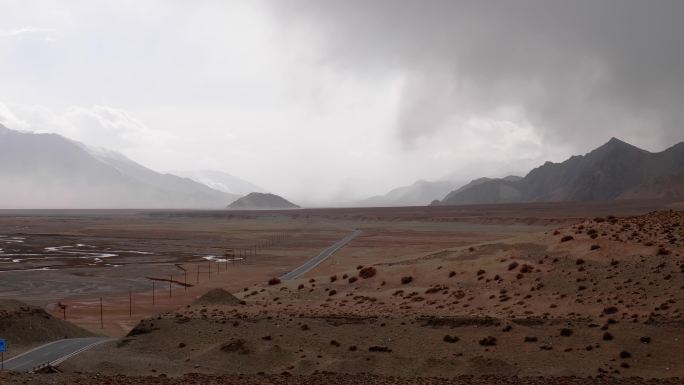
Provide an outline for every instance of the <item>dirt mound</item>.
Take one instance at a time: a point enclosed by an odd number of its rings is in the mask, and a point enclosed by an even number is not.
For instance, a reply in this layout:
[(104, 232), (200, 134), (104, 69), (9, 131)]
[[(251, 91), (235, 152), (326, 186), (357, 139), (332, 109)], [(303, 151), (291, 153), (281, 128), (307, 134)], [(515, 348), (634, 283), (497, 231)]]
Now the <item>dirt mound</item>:
[(80, 337), (93, 336), (91, 333), (74, 325), (54, 317), (41, 308), (30, 306), (17, 300), (0, 300), (0, 336), (7, 339), (9, 344), (14, 347), (25, 347), (38, 344), (46, 343), (57, 339)]
[(242, 304), (241, 300), (240, 300), (230, 293), (223, 289), (218, 288), (211, 290), (197, 299), (197, 300), (193, 302), (194, 305), (235, 306)]

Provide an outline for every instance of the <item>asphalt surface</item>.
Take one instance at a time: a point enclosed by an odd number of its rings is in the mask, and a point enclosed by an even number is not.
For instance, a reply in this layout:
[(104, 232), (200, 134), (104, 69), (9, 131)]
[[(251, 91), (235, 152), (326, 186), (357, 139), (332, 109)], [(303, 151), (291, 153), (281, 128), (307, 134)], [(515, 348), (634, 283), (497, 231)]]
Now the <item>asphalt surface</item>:
[(109, 337), (87, 337), (83, 338), (79, 338), (63, 339), (46, 344), (10, 359), (4, 362), (4, 370), (28, 372), (41, 365), (47, 364), (56, 365), (73, 356), (79, 353), (89, 349), (101, 343), (111, 340)]
[(297, 268), (285, 274), (280, 277), (281, 280), (289, 280), (298, 278), (309, 271), (314, 268), (338, 250), (346, 245), (361, 233), (361, 231), (357, 229), (347, 236), (326, 249), (318, 255)]

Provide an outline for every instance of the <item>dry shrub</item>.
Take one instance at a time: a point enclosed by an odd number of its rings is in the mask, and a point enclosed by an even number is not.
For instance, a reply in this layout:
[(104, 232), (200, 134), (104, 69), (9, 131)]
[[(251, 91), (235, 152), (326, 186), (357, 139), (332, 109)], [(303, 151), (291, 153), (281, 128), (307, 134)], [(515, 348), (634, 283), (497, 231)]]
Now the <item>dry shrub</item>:
[(220, 349), (224, 352), (229, 353), (249, 354), (250, 352), (246, 345), (246, 341), (242, 339), (232, 339), (228, 342), (223, 344)]
[(443, 341), (449, 343), (455, 343), (459, 341), (460, 339), (456, 336), (446, 335), (443, 337)]
[(362, 268), (359, 272), (359, 277), (366, 279), (372, 278), (373, 277), (377, 274), (377, 270), (373, 267), (364, 267), (366, 268)]
[(497, 340), (495, 337), (489, 336), (480, 340), (479, 343), (482, 346), (495, 346), (497, 342)]
[(392, 350), (387, 347), (383, 346), (370, 346), (369, 349), (370, 352), (391, 352)]

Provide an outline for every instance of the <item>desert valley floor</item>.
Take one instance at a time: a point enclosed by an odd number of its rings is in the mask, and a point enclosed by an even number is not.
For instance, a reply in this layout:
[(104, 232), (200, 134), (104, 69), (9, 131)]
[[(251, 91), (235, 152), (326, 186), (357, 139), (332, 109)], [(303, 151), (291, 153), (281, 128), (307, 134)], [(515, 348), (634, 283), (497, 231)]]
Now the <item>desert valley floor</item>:
[[(560, 383), (679, 383), (684, 371), (684, 243), (684, 206), (669, 201), (353, 209), (319, 209), (272, 211), (0, 211), (0, 331), (10, 344), (10, 357), (58, 338), (105, 334), (113, 339), (60, 364), (56, 374), (0, 374), (1, 384), (246, 383), (301, 384), (312, 383), (436, 383)], [(359, 228), (361, 234), (314, 269), (294, 280), (276, 280)]]

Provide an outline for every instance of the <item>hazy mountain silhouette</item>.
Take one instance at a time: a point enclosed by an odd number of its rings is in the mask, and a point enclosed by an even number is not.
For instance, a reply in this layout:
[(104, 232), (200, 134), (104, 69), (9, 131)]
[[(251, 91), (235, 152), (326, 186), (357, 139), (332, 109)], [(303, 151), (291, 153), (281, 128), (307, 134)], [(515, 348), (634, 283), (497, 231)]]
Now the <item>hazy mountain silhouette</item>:
[(515, 178), (491, 179), (465, 186), (448, 194), (442, 201), (434, 204), (447, 205), (547, 201), (606, 201), (620, 199), (675, 198), (684, 196), (684, 143), (680, 143), (664, 151), (657, 153), (651, 153), (614, 138), (605, 144), (583, 156), (574, 156), (561, 163), (547, 162), (543, 165), (530, 171), (524, 178)]
[(419, 180), (412, 184), (396, 188), (383, 195), (378, 195), (356, 202), (355, 205), (369, 207), (394, 206), (421, 206), (429, 203), (436, 199), (440, 199), (459, 185), (459, 182), (449, 180), (431, 181)]
[(0, 207), (7, 208), (221, 208), (239, 196), (215, 190), (195, 181), (173, 175), (155, 172), (113, 151), (94, 149), (56, 134), (42, 134), (13, 131), (0, 124)]
[(198, 171), (189, 171), (173, 172), (174, 174), (186, 177), (196, 181), (217, 190), (232, 194), (236, 194), (241, 196), (253, 192), (266, 192), (265, 189), (248, 181), (234, 176), (225, 172), (212, 170), (200, 170)]
[(451, 192), (445, 197), (443, 201), (449, 201), (453, 199), (457, 199), (466, 202), (461, 204), (478, 204), (494, 202), (515, 202), (519, 200), (520, 194), (515, 186), (523, 177), (509, 176), (508, 177), (495, 179), (489, 178), (478, 178), (463, 186), (458, 189)]
[(299, 206), (294, 204), (283, 198), (274, 194), (253, 192), (243, 197), (240, 198), (228, 205), (228, 208), (233, 209), (255, 210), (272, 209), (288, 209), (299, 208)]

